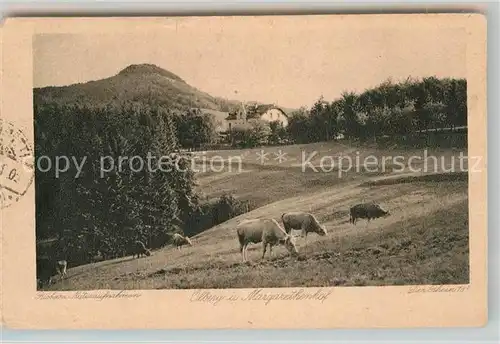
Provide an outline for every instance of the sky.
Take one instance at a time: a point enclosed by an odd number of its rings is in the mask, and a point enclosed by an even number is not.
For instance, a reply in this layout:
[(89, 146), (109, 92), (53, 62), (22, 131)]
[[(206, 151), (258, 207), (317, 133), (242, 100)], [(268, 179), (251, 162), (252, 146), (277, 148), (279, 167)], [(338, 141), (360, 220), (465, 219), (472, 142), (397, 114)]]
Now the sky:
[(238, 100), (274, 103), (290, 108), (309, 107), (322, 95), (326, 101), (337, 99), (343, 91), (361, 92), (390, 78), (395, 81), (404, 80), (410, 76), (418, 78), (427, 76), (448, 77), (466, 77), (466, 33), (463, 28), (444, 25), (393, 25), (379, 21), (375, 23), (346, 20), (284, 17), (260, 19), (231, 17), (222, 21), (209, 17), (204, 19), (182, 19), (170, 21), (159, 29), (109, 33), (47, 34), (35, 36), (33, 43), (34, 87), (66, 85), (111, 77), (130, 64), (151, 63), (175, 73), (191, 85), (212, 95)]

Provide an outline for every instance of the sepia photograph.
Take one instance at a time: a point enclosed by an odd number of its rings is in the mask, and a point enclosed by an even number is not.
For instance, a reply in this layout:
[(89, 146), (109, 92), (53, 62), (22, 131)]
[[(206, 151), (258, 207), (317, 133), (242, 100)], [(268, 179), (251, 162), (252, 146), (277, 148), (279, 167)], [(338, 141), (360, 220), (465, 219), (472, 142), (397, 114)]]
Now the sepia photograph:
[[(145, 19), (122, 19), (62, 19), (19, 23), (18, 33), (32, 38), (15, 40), (13, 28), (5, 41), (30, 49), (29, 59), (6, 55), (5, 64), (20, 65), (4, 76), (13, 86), (3, 95), (9, 112), (23, 109), (24, 122), (2, 118), (3, 161), (2, 170), (2, 211), (27, 227), (18, 234), (29, 239), (18, 248), (31, 253), (32, 268), (22, 273), (33, 287), (39, 316), (45, 304), (55, 308), (91, 300), (112, 298), (114, 315), (139, 303), (140, 295), (149, 296), (133, 314), (144, 314), (156, 302), (150, 290), (170, 298), (169, 307), (215, 307), (230, 307), (232, 302), (258, 303), (276, 316), (280, 303), (301, 302), (287, 306), (294, 315), (309, 302), (315, 310), (354, 302), (354, 291), (359, 292), (355, 306), (337, 323), (353, 327), (356, 312), (370, 312), (380, 320), (366, 320), (364, 324), (395, 324), (455, 322), (454, 317), (444, 320), (463, 296), (464, 306), (479, 305), (477, 310), (462, 316), (463, 321), (484, 320), (485, 281), (486, 229), (486, 152), (484, 46), (485, 20), (458, 15), (330, 15), (318, 16), (192, 17)], [(455, 296), (442, 303), (443, 310), (431, 316), (411, 319), (396, 311), (381, 321), (382, 303), (408, 310), (418, 299), (428, 312), (448, 294)], [(269, 327), (264, 318), (247, 320), (242, 311), (232, 320), (236, 325)], [(29, 93), (14, 101), (18, 77), (14, 70), (32, 81), (22, 83)], [(202, 310), (198, 325), (222, 324)], [(9, 243), (4, 254), (13, 274), (14, 245)], [(75, 318), (91, 315), (64, 307)], [(304, 325), (326, 327), (326, 319)], [(185, 315), (169, 324), (188, 324)], [(13, 243), (15, 234), (5, 234), (4, 242)]]
[[(156, 35), (35, 35), (33, 41), (33, 96), (35, 137), (37, 273), (40, 287), (52, 290), (292, 287), (440, 284), (468, 284), (469, 280), (468, 171), (475, 163), (467, 159), (467, 127), (466, 32), (462, 29), (437, 29), (432, 31), (368, 29), (322, 32), (314, 32), (314, 24), (283, 31), (269, 20), (268, 34), (252, 40), (253, 31), (239, 32), (240, 23), (199, 29), (180, 19), (178, 29)], [(171, 35), (186, 44), (170, 45)], [(310, 34), (296, 35), (297, 30), (310, 30)]]

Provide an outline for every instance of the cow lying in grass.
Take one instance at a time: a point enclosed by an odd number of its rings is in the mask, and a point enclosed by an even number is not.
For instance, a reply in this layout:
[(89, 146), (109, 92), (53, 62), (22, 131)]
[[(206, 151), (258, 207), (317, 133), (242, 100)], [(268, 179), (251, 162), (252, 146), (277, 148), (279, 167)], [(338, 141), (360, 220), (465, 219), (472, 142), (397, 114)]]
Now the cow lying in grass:
[(298, 254), (293, 238), (282, 228), (276, 220), (272, 219), (253, 219), (251, 220), (243, 220), (237, 227), (237, 234), (240, 245), (240, 250), (244, 262), (247, 262), (247, 248), (250, 243), (262, 243), (263, 250), (262, 259), (264, 259), (268, 244), (270, 247), (270, 255), (272, 255), (272, 247), (279, 244), (284, 245), (293, 257)]

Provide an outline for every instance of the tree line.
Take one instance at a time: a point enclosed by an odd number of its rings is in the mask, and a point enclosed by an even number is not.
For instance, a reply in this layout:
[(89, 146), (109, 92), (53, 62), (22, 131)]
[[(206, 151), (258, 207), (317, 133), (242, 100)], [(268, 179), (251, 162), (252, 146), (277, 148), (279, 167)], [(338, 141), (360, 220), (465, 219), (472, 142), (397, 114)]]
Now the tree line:
[[(375, 87), (361, 93), (345, 92), (337, 100), (327, 101), (321, 96), (310, 108), (302, 108), (290, 114), (288, 127), (284, 127), (278, 122), (265, 123), (253, 120), (247, 127), (237, 127), (230, 130), (226, 143), (236, 147), (245, 148), (263, 145), (273, 145), (287, 143), (308, 143), (333, 140), (342, 137), (351, 140), (378, 142), (401, 143), (412, 146), (419, 142), (424, 145), (443, 144), (451, 136), (444, 136), (440, 142), (431, 142), (429, 129), (451, 128), (467, 126), (467, 84), (465, 79), (427, 77), (422, 79), (409, 79), (396, 83), (388, 80)], [(199, 112), (190, 112), (191, 116), (179, 116), (185, 120), (183, 132), (193, 137), (198, 147), (215, 142), (217, 138), (214, 125), (209, 124), (212, 118)], [(184, 138), (179, 138), (184, 147), (194, 146)], [(462, 140), (459, 144), (466, 145), (466, 140)]]
[[(352, 141), (384, 143), (401, 143), (409, 146), (426, 145), (467, 145), (466, 133), (453, 134), (454, 128), (467, 126), (467, 83), (465, 79), (427, 77), (422, 79), (409, 78), (402, 82), (395, 83), (388, 80), (375, 87), (361, 93), (345, 92), (336, 100), (328, 101), (321, 97), (309, 108), (302, 108), (289, 114), (289, 124), (285, 128), (278, 122), (265, 123), (257, 121), (250, 122), (248, 126), (233, 128), (228, 134), (226, 144), (241, 148), (289, 143), (308, 143), (333, 140), (342, 137)], [(194, 145), (184, 138), (179, 138), (183, 147), (201, 146), (212, 143), (218, 139), (214, 126), (209, 124), (211, 120), (210, 115), (204, 115), (199, 111), (190, 113), (191, 116), (179, 116), (185, 120), (184, 132), (193, 137)], [(435, 140), (436, 135), (428, 129), (450, 129), (451, 133), (439, 135), (440, 140)], [(198, 122), (194, 122), (193, 118), (198, 118)]]
[(467, 125), (467, 84), (465, 79), (460, 79), (428, 77), (420, 80), (416, 80), (409, 78), (403, 82), (395, 83), (388, 80), (376, 87), (359, 94), (352, 92), (344, 92), (340, 98), (331, 102), (325, 101), (322, 97), (312, 105), (309, 110), (301, 109), (291, 115), (287, 133), (295, 143), (304, 143), (333, 140), (340, 134), (349, 139), (356, 139), (362, 141), (372, 140), (376, 142), (378, 138), (387, 137), (395, 140), (399, 138), (407, 139), (420, 133), (426, 133), (429, 129), (444, 128), (454, 128)]

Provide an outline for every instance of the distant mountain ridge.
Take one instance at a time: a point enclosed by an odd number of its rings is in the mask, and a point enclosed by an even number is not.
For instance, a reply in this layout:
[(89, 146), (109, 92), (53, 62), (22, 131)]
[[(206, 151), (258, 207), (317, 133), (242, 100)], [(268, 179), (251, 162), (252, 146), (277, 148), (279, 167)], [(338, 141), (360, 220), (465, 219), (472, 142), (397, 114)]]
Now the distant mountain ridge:
[(51, 86), (33, 89), (34, 104), (47, 104), (51, 103), (62, 104), (104, 105), (115, 102), (140, 102), (155, 105), (160, 105), (172, 109), (180, 109), (196, 108), (207, 109), (224, 112), (229, 112), (241, 106), (241, 102), (213, 96), (190, 85), (177, 75), (169, 71), (152, 64), (131, 64), (113, 76), (98, 80), (64, 86)]

